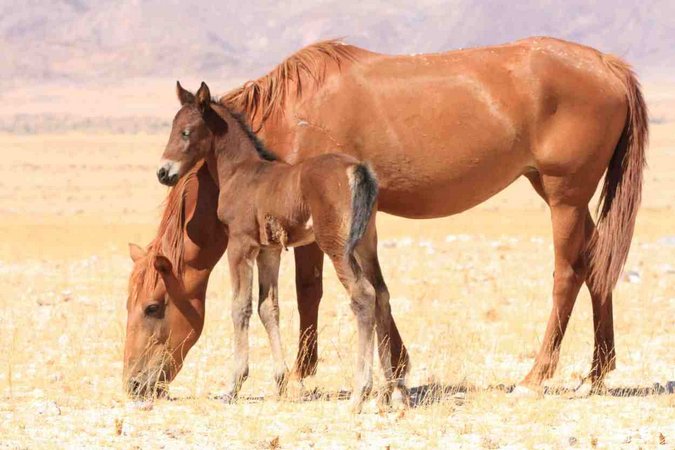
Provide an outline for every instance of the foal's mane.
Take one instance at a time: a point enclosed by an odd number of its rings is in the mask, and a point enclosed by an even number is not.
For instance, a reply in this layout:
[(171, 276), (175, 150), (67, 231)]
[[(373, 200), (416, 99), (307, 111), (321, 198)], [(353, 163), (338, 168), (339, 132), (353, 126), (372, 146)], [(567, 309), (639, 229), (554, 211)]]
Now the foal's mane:
[(264, 145), (263, 141), (253, 132), (244, 116), (226, 106), (223, 106), (238, 123), (247, 136), (253, 144), (259, 156), (263, 159), (269, 161), (274, 161), (278, 160), (278, 157)]
[(251, 123), (258, 117), (258, 129), (264, 124), (267, 119), (283, 110), (287, 96), (293, 87), (299, 97), (302, 93), (303, 85), (308, 81), (313, 82), (315, 86), (320, 86), (324, 79), (327, 62), (333, 61), (339, 66), (346, 60), (351, 61), (356, 60), (358, 53), (358, 48), (345, 44), (338, 40), (327, 40), (315, 43), (301, 49), (286, 59), (267, 74), (255, 80), (250, 80), (240, 87), (231, 91), (220, 98), (219, 103), (241, 114), (246, 115)]
[(197, 163), (185, 176), (181, 177), (176, 185), (172, 187), (163, 203), (165, 206), (156, 236), (146, 248), (147, 255), (140, 263), (135, 265), (130, 280), (131, 294), (130, 298), (135, 300), (141, 292), (150, 292), (154, 289), (160, 274), (152, 267), (154, 256), (158, 254), (164, 255), (172, 264), (174, 273), (178, 278), (183, 273), (184, 255), (184, 231), (186, 219), (185, 203), (188, 186), (196, 179), (196, 175), (203, 163)]

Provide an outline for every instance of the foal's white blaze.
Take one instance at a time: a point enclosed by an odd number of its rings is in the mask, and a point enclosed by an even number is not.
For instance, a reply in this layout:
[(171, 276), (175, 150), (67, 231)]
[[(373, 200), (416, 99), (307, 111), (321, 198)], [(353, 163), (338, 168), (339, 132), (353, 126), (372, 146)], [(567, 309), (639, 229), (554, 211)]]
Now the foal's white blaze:
[(167, 171), (167, 177), (171, 177), (179, 174), (181, 166), (181, 162), (171, 160), (167, 159), (162, 159), (159, 164), (158, 171), (163, 168)]

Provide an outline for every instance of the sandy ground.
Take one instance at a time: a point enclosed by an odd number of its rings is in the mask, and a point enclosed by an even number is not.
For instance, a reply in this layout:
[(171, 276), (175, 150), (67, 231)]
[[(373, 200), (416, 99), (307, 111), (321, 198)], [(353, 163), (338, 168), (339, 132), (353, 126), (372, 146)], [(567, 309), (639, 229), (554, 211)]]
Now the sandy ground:
[[(205, 331), (170, 390), (172, 400), (158, 401), (150, 412), (130, 409), (121, 385), (122, 351), (126, 318), (126, 286), (131, 263), (126, 253), (126, 242), (146, 243), (152, 238), (166, 190), (154, 180), (154, 167), (165, 141), (166, 134), (111, 134), (0, 135), (0, 402), (0, 448), (71, 447), (171, 448), (204, 447), (255, 448), (426, 448), (431, 447), (502, 448), (675, 448), (675, 181), (675, 123), (669, 119), (673, 96), (654, 89), (649, 100), (658, 119), (653, 125), (645, 198), (626, 271), (614, 294), (618, 368), (607, 379), (611, 395), (579, 397), (570, 393), (590, 367), (593, 340), (590, 302), (586, 291), (581, 292), (563, 346), (560, 366), (545, 398), (516, 398), (505, 391), (527, 373), (540, 343), (550, 305), (552, 254), (547, 208), (522, 180), (478, 208), (453, 218), (416, 222), (380, 214), (381, 259), (392, 296), (392, 308), (414, 364), (408, 381), (421, 401), (417, 408), (379, 415), (371, 403), (362, 415), (353, 416), (337, 394), (350, 388), (354, 362), (355, 328), (346, 296), (327, 264), (325, 293), (320, 315), (320, 364), (318, 374), (304, 384), (324, 395), (314, 401), (299, 401), (300, 386), (294, 384), (287, 399), (274, 398), (272, 363), (264, 328), (254, 319), (251, 332), (251, 374), (238, 405), (223, 405), (216, 397), (223, 393), (232, 362), (227, 267), (220, 263), (210, 283)], [(291, 254), (283, 259), (281, 278), (282, 333), (289, 365), (295, 356), (298, 323), (294, 294)]]

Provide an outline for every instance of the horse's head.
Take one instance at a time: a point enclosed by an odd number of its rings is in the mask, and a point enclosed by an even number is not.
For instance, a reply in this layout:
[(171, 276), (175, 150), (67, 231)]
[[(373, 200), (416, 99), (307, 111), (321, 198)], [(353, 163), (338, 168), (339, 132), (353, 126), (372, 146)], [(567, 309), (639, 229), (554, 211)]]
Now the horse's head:
[(168, 383), (173, 379), (182, 367), (184, 357), (197, 340), (202, 330), (204, 321), (204, 305), (203, 292), (199, 292), (195, 295), (189, 295), (190, 284), (198, 285), (196, 281), (177, 277), (169, 259), (153, 250), (146, 251), (138, 246), (130, 244), (130, 252), (134, 265), (129, 284), (129, 296), (127, 304), (128, 315), (124, 356), (124, 383), (129, 394), (134, 397), (150, 397), (164, 394)]
[(158, 168), (157, 175), (160, 183), (170, 186), (175, 185), (180, 177), (189, 171), (197, 161), (204, 158), (213, 148), (213, 139), (215, 135), (222, 134), (227, 131), (228, 123), (213, 110), (211, 96), (208, 86), (203, 82), (195, 95), (182, 88), (177, 82), (177, 94), (181, 107), (174, 118), (169, 139)]

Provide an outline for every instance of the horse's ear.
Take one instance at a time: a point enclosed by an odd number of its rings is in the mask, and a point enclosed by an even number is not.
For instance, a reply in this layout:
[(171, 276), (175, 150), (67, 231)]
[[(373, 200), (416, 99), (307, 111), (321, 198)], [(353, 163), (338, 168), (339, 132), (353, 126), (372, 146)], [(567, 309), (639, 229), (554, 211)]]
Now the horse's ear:
[(129, 248), (129, 253), (131, 258), (133, 262), (135, 262), (142, 258), (147, 254), (145, 250), (139, 246), (135, 244), (131, 243), (128, 244)]
[(210, 107), (211, 100), (211, 96), (210, 91), (207, 85), (203, 81), (200, 87), (196, 94), (196, 101), (197, 105), (202, 113), (206, 112)]
[(168, 258), (160, 254), (156, 254), (154, 258), (153, 263), (154, 268), (163, 276), (171, 275), (173, 271), (172, 265)]
[(179, 81), (177, 81), (176, 88), (176, 90), (177, 96), (181, 104), (181, 105), (185, 105), (187, 103), (192, 103), (195, 101), (195, 97), (193, 94), (186, 90), (182, 87)]
[(175, 299), (183, 298), (184, 292), (181, 281), (177, 278), (173, 271), (172, 263), (164, 256), (158, 253), (154, 258), (153, 263), (154, 267), (161, 276), (166, 288), (168, 294)]

